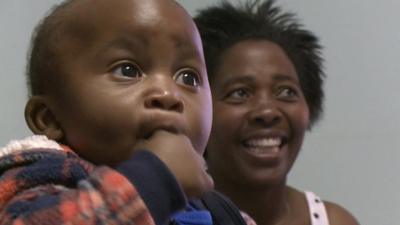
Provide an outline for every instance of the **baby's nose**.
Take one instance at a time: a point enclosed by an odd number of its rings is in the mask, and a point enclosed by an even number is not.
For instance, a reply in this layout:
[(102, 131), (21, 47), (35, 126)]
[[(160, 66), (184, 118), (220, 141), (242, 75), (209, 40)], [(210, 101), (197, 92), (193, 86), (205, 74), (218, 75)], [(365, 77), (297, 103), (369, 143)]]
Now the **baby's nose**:
[(176, 92), (172, 90), (165, 90), (161, 92), (154, 93), (147, 97), (145, 104), (146, 108), (151, 109), (157, 109), (170, 111), (174, 111), (179, 113), (183, 112), (184, 106), (183, 102), (179, 94), (179, 93)]

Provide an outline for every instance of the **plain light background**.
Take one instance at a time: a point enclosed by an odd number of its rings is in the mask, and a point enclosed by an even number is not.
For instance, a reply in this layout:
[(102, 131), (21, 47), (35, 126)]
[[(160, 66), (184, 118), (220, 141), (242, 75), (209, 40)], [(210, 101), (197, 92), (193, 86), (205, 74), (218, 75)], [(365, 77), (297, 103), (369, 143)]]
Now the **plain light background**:
[[(312, 190), (325, 199), (336, 202), (348, 209), (356, 216), (362, 225), (396, 225), (400, 219), (400, 179), (397, 173), (400, 169), (400, 137), (400, 103), (398, 99), (400, 95), (400, 27), (398, 23), (399, 17), (400, 0), (278, 0), (277, 3), (285, 9), (296, 13), (306, 27), (316, 33), (325, 47), (324, 51), (327, 77), (325, 88), (326, 92), (325, 116), (307, 136), (301, 153), (289, 178), (289, 183), (302, 190)], [(23, 113), (26, 98), (25, 77), (24, 79), (26, 57), (31, 33), (34, 26), (49, 8), (60, 0), (0, 0), (0, 85), (1, 89), (0, 100), (0, 146), (4, 145), (12, 138), (19, 138), (30, 134), (25, 124)], [(216, 3), (218, 0), (178, 0), (192, 15), (199, 8)]]

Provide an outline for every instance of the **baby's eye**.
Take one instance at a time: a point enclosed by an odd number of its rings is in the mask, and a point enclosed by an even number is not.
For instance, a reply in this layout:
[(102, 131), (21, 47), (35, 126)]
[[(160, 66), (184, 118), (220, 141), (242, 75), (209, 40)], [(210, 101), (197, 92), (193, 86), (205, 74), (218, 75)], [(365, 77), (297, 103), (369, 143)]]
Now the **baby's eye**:
[(117, 65), (112, 71), (113, 74), (124, 77), (129, 78), (138, 78), (142, 77), (142, 73), (139, 68), (135, 65), (131, 63), (124, 63)]
[(187, 86), (198, 87), (200, 84), (200, 79), (198, 73), (195, 72), (190, 70), (186, 70), (179, 72), (174, 78), (174, 79), (177, 83), (182, 84)]

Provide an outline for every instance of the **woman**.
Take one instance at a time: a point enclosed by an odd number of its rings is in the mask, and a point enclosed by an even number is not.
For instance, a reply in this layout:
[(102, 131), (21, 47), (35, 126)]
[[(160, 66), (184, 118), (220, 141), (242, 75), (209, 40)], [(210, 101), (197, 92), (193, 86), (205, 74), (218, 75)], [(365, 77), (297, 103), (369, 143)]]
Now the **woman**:
[(202, 36), (207, 66), (213, 95), (214, 119), (212, 131), (207, 150), (207, 159), (209, 171), (214, 178), (216, 188), (232, 199), (243, 211), (247, 213), (260, 225), (291, 225), (304, 224), (357, 225), (355, 218), (343, 208), (331, 202), (322, 201), (311, 192), (301, 192), (287, 185), (286, 181), (287, 175), (296, 159), (303, 142), (304, 134), (319, 118), (322, 112), (323, 94), (323, 78), (322, 61), (318, 39), (298, 22), (293, 14), (282, 12), (272, 1), (251, 1), (241, 7), (236, 7), (227, 2), (200, 11), (195, 20)]

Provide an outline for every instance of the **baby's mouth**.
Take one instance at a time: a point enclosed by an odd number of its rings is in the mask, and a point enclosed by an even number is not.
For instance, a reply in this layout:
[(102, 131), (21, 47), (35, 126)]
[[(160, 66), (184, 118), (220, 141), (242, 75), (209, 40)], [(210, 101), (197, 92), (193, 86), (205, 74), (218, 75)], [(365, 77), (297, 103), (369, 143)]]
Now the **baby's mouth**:
[(163, 125), (161, 126), (155, 127), (148, 132), (144, 135), (144, 139), (148, 139), (152, 137), (155, 132), (163, 130), (164, 131), (169, 132), (174, 134), (178, 134), (179, 133), (179, 129), (178, 128), (174, 126)]

